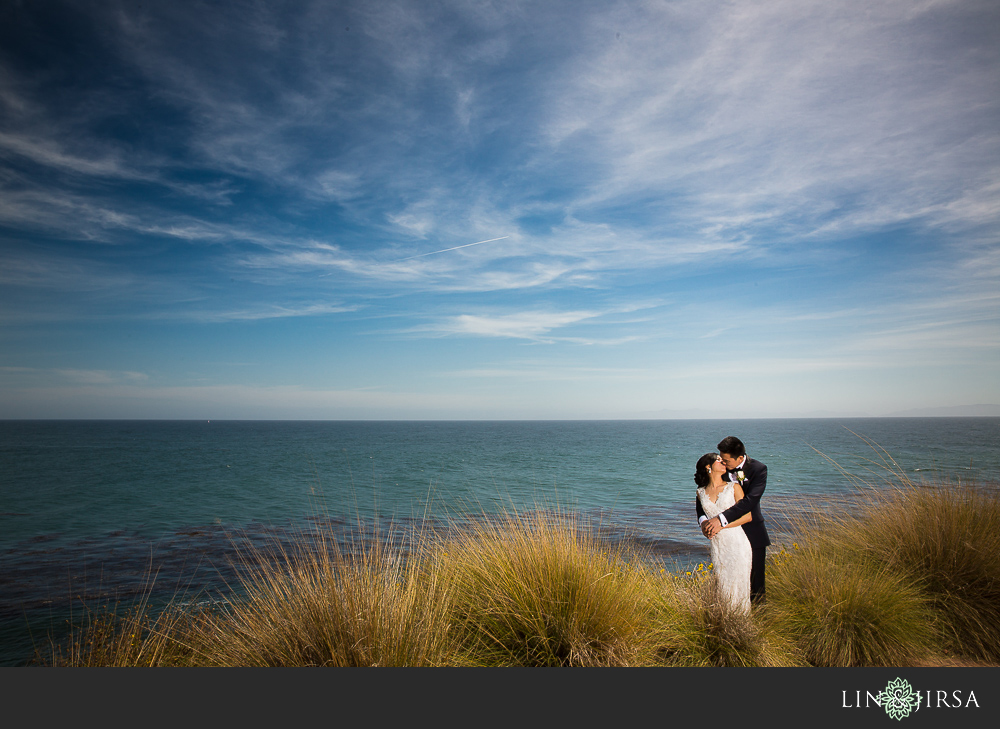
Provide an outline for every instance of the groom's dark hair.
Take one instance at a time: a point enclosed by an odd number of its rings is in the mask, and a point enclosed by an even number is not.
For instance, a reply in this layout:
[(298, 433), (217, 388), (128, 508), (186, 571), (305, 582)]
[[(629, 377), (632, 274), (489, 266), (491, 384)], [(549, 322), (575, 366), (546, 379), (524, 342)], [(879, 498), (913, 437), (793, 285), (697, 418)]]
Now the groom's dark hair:
[(718, 443), (717, 447), (721, 453), (726, 453), (737, 458), (746, 455), (745, 445), (739, 439), (734, 436), (728, 436)]

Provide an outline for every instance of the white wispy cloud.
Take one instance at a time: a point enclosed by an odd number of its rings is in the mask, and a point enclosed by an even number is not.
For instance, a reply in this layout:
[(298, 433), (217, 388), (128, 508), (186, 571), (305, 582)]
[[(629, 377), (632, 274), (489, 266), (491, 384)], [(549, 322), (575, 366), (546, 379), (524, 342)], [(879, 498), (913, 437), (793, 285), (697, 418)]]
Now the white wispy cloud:
[(110, 177), (126, 179), (141, 179), (140, 175), (133, 170), (123, 166), (119, 156), (112, 153), (103, 157), (89, 158), (69, 153), (62, 149), (52, 137), (34, 137), (23, 134), (13, 134), (0, 131), (0, 154), (20, 156), (37, 164), (62, 170), (85, 176)]
[(10, 417), (122, 417), (122, 408), (112, 403), (126, 403), (125, 417), (144, 418), (152, 411), (163, 413), (165, 417), (225, 419), (261, 418), (302, 418), (331, 419), (379, 416), (389, 418), (412, 418), (416, 414), (469, 414), (487, 412), (498, 404), (499, 398), (478, 397), (444, 391), (420, 392), (392, 389), (375, 390), (359, 389), (322, 389), (293, 386), (207, 385), (162, 386), (131, 384), (101, 384), (9, 386), (0, 391), (0, 410)]
[(449, 319), (441, 323), (439, 331), (456, 334), (468, 334), (495, 337), (505, 337), (534, 340), (544, 340), (546, 335), (553, 330), (584, 321), (598, 316), (597, 312), (587, 311), (553, 312), (537, 312), (531, 311), (499, 316), (461, 315)]
[(558, 362), (539, 361), (537, 362), (519, 362), (506, 365), (458, 370), (451, 370), (441, 373), (441, 377), (459, 377), (463, 378), (512, 380), (532, 382), (579, 382), (583, 381), (600, 382), (626, 382), (649, 381), (659, 379), (662, 375), (661, 371), (641, 368), (624, 368), (573, 366)]
[(34, 382), (45, 381), (54, 375), (57, 380), (90, 386), (121, 385), (136, 385), (145, 383), (149, 381), (149, 375), (142, 372), (93, 369), (14, 367), (6, 367), (0, 366), (0, 378), (6, 380), (5, 386), (14, 387), (28, 385)]
[[(633, 316), (635, 312), (654, 309), (662, 305), (659, 301), (643, 301), (597, 310), (568, 310), (562, 311), (535, 309), (503, 313), (476, 313), (442, 317), (429, 323), (408, 329), (407, 333), (522, 339), (537, 343), (548, 343), (557, 342), (587, 345), (613, 345), (648, 338), (648, 334), (623, 333), (621, 328), (643, 322), (643, 318)], [(601, 334), (581, 335), (579, 324), (585, 327), (603, 326), (612, 327), (616, 334), (609, 336)], [(570, 329), (574, 334), (555, 333)], [(637, 326), (630, 331), (641, 331)]]
[(171, 318), (181, 318), (207, 322), (250, 321), (297, 317), (322, 316), (357, 311), (363, 308), (360, 304), (349, 305), (325, 303), (310, 303), (298, 305), (269, 305), (232, 310), (196, 310), (173, 314)]

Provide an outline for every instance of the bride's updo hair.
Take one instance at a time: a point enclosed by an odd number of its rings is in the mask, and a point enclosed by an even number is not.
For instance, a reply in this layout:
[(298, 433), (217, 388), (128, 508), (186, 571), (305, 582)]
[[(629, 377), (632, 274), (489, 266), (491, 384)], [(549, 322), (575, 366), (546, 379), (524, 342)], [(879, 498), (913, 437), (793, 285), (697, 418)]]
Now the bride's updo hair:
[(707, 487), (711, 481), (709, 473), (711, 465), (717, 460), (719, 454), (713, 453), (707, 453), (698, 460), (696, 467), (696, 471), (694, 475), (694, 480), (697, 486), (701, 488)]

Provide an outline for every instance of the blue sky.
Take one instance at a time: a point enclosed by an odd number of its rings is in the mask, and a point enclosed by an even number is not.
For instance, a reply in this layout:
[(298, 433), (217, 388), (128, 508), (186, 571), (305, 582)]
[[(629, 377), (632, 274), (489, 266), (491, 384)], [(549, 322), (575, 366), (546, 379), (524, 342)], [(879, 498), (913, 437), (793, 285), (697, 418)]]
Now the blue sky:
[(1000, 10), (995, 2), (825, 0), (613, 2), (60, 2), (24, 0), (0, 8), (0, 418), (250, 418), (355, 419), (849, 416), (1000, 403)]

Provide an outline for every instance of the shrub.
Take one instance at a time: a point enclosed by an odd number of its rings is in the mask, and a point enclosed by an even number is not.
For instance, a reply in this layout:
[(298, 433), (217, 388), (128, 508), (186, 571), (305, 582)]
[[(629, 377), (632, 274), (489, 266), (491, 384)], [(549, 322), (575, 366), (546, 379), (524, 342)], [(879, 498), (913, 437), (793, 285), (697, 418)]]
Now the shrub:
[(715, 574), (709, 573), (697, 573), (688, 579), (679, 579), (674, 582), (675, 589), (664, 593), (664, 608), (661, 612), (661, 622), (665, 627), (661, 658), (665, 664), (678, 666), (751, 667), (795, 666), (803, 663), (793, 643), (775, 631), (767, 611), (754, 606), (749, 616), (732, 609), (722, 595)]
[(351, 558), (320, 541), (291, 555), (281, 554), (271, 567), (263, 567), (247, 576), (244, 582), (244, 596), (234, 600), (203, 635), (206, 659), (216, 665), (257, 666), (430, 666), (447, 664), (452, 653), (447, 619), (448, 591), (441, 582), (420, 572), (418, 560), (404, 560), (377, 541)]
[(893, 489), (872, 493), (865, 504), (861, 517), (843, 527), (857, 549), (873, 560), (905, 575), (910, 582), (918, 584), (930, 600), (937, 614), (939, 629), (948, 648), (969, 657), (1000, 662), (1000, 500), (983, 490), (959, 484)]
[(933, 616), (926, 598), (911, 580), (885, 566), (854, 558), (850, 550), (824, 539), (820, 533), (809, 546), (780, 554), (768, 564), (768, 612), (771, 623), (777, 631), (795, 641), (805, 660), (812, 666), (908, 666), (925, 657), (934, 647)]
[(68, 667), (153, 667), (193, 665), (196, 659), (195, 651), (190, 644), (190, 635), (197, 633), (197, 626), (204, 621), (207, 614), (205, 609), (171, 604), (157, 611), (153, 610), (144, 598), (127, 607), (105, 605), (97, 609), (86, 609), (81, 621), (71, 626), (68, 638), (60, 645), (50, 645), (47, 653), (39, 653), (34, 661), (39, 664)]
[(652, 580), (643, 566), (629, 561), (626, 555), (604, 546), (561, 516), (507, 514), (496, 520), (484, 521), (446, 539), (438, 549), (436, 572), (442, 573), (454, 588), (453, 615), (464, 636), (464, 650), (468, 661), (483, 665), (554, 666), (615, 666), (651, 664), (655, 659)]

